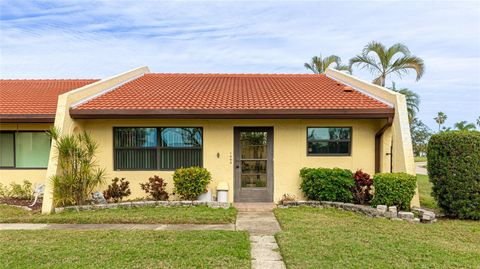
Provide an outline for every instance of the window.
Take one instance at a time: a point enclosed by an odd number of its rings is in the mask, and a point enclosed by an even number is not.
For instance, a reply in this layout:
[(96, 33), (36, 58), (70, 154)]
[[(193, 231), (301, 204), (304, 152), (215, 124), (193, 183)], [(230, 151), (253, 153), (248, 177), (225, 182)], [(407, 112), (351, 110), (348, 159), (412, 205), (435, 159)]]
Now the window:
[(0, 132), (0, 167), (11, 168), (47, 168), (48, 163), (51, 141), (49, 137), (43, 131), (31, 132), (26, 132), (23, 131), (19, 132)]
[(115, 170), (174, 170), (181, 167), (202, 166), (202, 148), (203, 144), (202, 137), (202, 128), (183, 127), (147, 128), (129, 128), (122, 127), (118, 128), (114, 128), (114, 164)]
[(308, 127), (307, 130), (307, 155), (351, 155), (351, 135), (352, 129), (349, 127)]

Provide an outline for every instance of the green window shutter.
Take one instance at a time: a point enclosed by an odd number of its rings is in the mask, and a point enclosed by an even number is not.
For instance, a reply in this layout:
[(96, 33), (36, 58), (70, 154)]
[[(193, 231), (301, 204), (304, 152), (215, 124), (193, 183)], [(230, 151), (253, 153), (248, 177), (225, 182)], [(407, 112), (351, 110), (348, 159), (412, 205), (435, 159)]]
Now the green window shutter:
[(48, 162), (51, 142), (49, 137), (43, 132), (18, 132), (15, 137), (16, 167), (19, 168), (45, 168), (48, 166)]
[(0, 133), (0, 167), (13, 167), (14, 165), (14, 133)]

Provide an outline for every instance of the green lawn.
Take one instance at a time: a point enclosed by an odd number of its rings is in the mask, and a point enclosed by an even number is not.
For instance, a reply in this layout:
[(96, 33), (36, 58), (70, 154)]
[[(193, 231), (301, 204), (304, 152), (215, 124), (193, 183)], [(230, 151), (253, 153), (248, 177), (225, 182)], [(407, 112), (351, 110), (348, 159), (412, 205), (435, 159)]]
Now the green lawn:
[(427, 161), (427, 157), (425, 156), (415, 156), (414, 159), (415, 162), (425, 162)]
[(43, 231), (0, 231), (0, 268), (7, 268), (250, 268), (250, 247), (247, 232), (205, 231), (185, 231), (179, 232), (171, 231)]
[(0, 205), (0, 222), (7, 223), (14, 223), (19, 222), (28, 223), (67, 223), (71, 224), (78, 223), (136, 223), (153, 224), (157, 223), (166, 224), (210, 224), (235, 223), (236, 215), (236, 208), (225, 209), (221, 208), (215, 209), (204, 206), (190, 207), (147, 207), (129, 208), (125, 207), (113, 209), (104, 209), (92, 211), (68, 211), (60, 213), (48, 215), (42, 215), (39, 213), (33, 213), (13, 207)]
[(438, 205), (434, 199), (431, 195), (432, 189), (432, 184), (429, 180), (429, 179), (428, 175), (425, 175), (417, 174), (417, 179), (418, 189), (420, 197), (420, 203), (422, 207), (432, 209), (436, 211), (439, 211)]
[(331, 209), (324, 209), (301, 207), (300, 208), (276, 209), (275, 214), (283, 229), (276, 237), (285, 262), (288, 268), (480, 268), (480, 223), (472, 221), (442, 220), (434, 224), (417, 224), (400, 221), (396, 221), (379, 218), (370, 218), (355, 213)]

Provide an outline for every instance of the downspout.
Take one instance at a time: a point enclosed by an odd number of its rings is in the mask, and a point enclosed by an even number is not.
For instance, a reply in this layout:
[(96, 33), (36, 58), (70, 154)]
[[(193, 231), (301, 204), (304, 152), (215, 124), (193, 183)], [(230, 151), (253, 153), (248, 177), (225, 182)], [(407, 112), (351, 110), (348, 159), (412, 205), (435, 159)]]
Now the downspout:
[[(380, 171), (381, 151), (380, 153), (381, 147), (381, 139), (385, 131), (392, 126), (393, 122), (393, 116), (388, 116), (387, 121), (383, 127), (375, 134), (375, 173), (379, 173)], [(392, 155), (390, 155), (391, 157), (392, 159)]]

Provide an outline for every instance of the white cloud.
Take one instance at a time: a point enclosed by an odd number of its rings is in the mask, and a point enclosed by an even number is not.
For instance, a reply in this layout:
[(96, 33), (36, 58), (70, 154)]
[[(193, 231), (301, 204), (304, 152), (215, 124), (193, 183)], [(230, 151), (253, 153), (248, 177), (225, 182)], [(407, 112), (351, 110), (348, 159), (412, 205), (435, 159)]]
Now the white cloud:
[[(401, 1), (371, 2), (170, 2), (144, 1), (140, 2), (108, 1), (102, 2), (68, 1), (50, 4), (23, 1), (13, 3), (1, 2), (0, 55), (0, 76), (6, 78), (88, 77), (101, 78), (146, 64), (155, 72), (184, 72), (297, 73), (306, 72), (302, 64), (318, 53), (339, 55), (346, 61), (360, 51), (368, 41), (377, 40), (389, 45), (398, 42), (406, 43), (413, 53), (423, 58), (426, 64), (426, 75), (417, 83), (412, 75), (396, 80), (398, 86), (411, 88), (422, 96), (420, 117), (434, 128), (433, 115), (440, 110), (446, 112), (451, 123), (461, 120), (473, 121), (480, 113), (480, 2), (406, 2)], [(372, 79), (368, 73), (356, 70), (355, 74), (365, 79)]]

